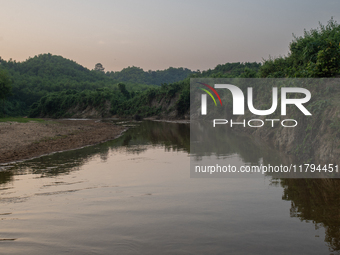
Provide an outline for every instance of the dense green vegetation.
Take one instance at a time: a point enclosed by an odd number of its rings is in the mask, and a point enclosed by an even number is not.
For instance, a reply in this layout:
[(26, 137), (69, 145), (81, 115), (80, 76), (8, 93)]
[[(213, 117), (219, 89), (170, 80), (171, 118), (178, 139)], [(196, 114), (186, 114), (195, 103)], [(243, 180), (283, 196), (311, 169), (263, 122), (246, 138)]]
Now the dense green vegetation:
[[(33, 103), (37, 103), (41, 98), (49, 93), (59, 93), (64, 94), (69, 90), (78, 92), (87, 91), (95, 91), (98, 89), (110, 89), (112, 93), (119, 90), (118, 85), (119, 81), (124, 80), (124, 74), (121, 80), (119, 76), (115, 81), (110, 73), (105, 73), (99, 70), (90, 70), (80, 65), (73, 61), (64, 58), (60, 56), (56, 56), (51, 54), (42, 54), (22, 62), (18, 62), (10, 60), (6, 61), (0, 58), (0, 77), (5, 77), (2, 73), (7, 73), (6, 76), (12, 83), (12, 92), (13, 96), (9, 97), (5, 105), (6, 114), (13, 116), (23, 116), (28, 114), (29, 110)], [(143, 79), (136, 77), (133, 77), (124, 83), (127, 89), (131, 91), (141, 91), (149, 89), (151, 87), (156, 87), (158, 83), (142, 82)], [(183, 76), (186, 77), (191, 71), (187, 69), (179, 69), (169, 68), (168, 70), (160, 71), (156, 71), (156, 73), (163, 73), (163, 78), (158, 76), (158, 82), (164, 83), (169, 80), (164, 77), (170, 77), (174, 69), (177, 76), (172, 78), (181, 80)], [(0, 107), (0, 112), (3, 112), (3, 103)], [(130, 73), (123, 70), (122, 73)], [(0, 90), (0, 96), (4, 94)], [(117, 72), (118, 76), (120, 72)]]
[(197, 73), (185, 68), (175, 68), (171, 67), (165, 70), (161, 70), (153, 71), (150, 70), (146, 72), (141, 68), (133, 66), (132, 67), (128, 67), (116, 72), (109, 72), (105, 74), (116, 80), (124, 82), (136, 83), (140, 84), (157, 85), (159, 86), (165, 83), (172, 83), (183, 80), (192, 74)]
[[(144, 117), (161, 114), (165, 115), (174, 111), (181, 116), (189, 111), (189, 78), (169, 84), (164, 83), (160, 86), (153, 86), (142, 84), (118, 82), (110, 78), (110, 74), (99, 71), (89, 70), (72, 61), (49, 54), (43, 54), (30, 59), (22, 63), (1, 60), (1, 67), (7, 69), (12, 75), (14, 82), (13, 89), (14, 95), (6, 104), (6, 112), (13, 116), (26, 115), (30, 107), (29, 117), (71, 117), (74, 112), (69, 109), (81, 111), (91, 107), (102, 113), (101, 117), (108, 117), (109, 115), (130, 116), (138, 115)], [(256, 72), (261, 64), (254, 63), (228, 63), (224, 65), (218, 65), (215, 71), (209, 69), (209, 74), (229, 77), (241, 75), (249, 71)], [(177, 72), (182, 69), (170, 68), (164, 71), (159, 71), (164, 77), (171, 72)], [(197, 77), (206, 75), (204, 71), (191, 74)], [(111, 106), (109, 112), (105, 110), (109, 102)]]
[(183, 115), (188, 112), (190, 105), (190, 82), (189, 78), (183, 81), (161, 86), (160, 88), (152, 89), (146, 91), (140, 94), (135, 97), (125, 101), (120, 104), (112, 104), (111, 114), (116, 114), (122, 116), (133, 116), (137, 115), (143, 117), (151, 116), (156, 115), (167, 115), (171, 112), (176, 111), (179, 113), (176, 115)]
[[(79, 111), (85, 110), (89, 105), (95, 108), (102, 113), (101, 117), (108, 117), (109, 115), (116, 115), (125, 117), (132, 116), (148, 117), (149, 116), (164, 116), (179, 117), (188, 113), (190, 105), (190, 80), (187, 78), (181, 81), (168, 84), (163, 83), (162, 85), (142, 91), (128, 90), (124, 83), (118, 83), (118, 90), (113, 90), (109, 88), (92, 90), (87, 90), (80, 92), (72, 90), (50, 93), (43, 97), (36, 103), (32, 104), (31, 117), (43, 116), (54, 117), (71, 117), (70, 108), (75, 108)], [(244, 77), (246, 73), (250, 78), (257, 72), (261, 65), (257, 63), (229, 63), (222, 65), (218, 65), (215, 69), (200, 73), (199, 72), (192, 74), (192, 77), (203, 77), (209, 75), (212, 77)], [(110, 102), (111, 107), (108, 114), (105, 110), (106, 102)]]
[[(120, 116), (138, 116), (145, 117), (157, 115), (161, 117), (181, 117), (189, 113), (190, 103), (190, 79), (188, 78), (182, 81), (169, 84), (164, 84), (158, 88), (151, 89), (139, 94), (135, 97), (120, 104), (113, 104), (111, 112), (112, 114), (116, 114)], [(256, 63), (241, 63), (227, 63), (223, 65), (218, 65), (215, 69), (201, 72), (196, 72), (190, 76), (195, 78), (202, 77), (254, 77), (262, 64)]]
[(210, 69), (206, 71), (204, 71), (194, 76), (198, 78), (201, 77), (222, 78), (233, 78), (237, 77), (244, 78), (253, 78), (257, 77), (257, 74), (261, 66), (261, 63), (252, 62), (252, 63), (248, 62), (244, 63), (236, 62), (238, 63), (227, 63), (222, 65), (220, 64), (216, 66), (213, 70)]
[[(9, 76), (6, 71), (2, 70), (0, 70), (0, 98), (3, 102), (3, 106), (5, 105), (5, 101), (8, 96), (11, 95), (11, 89), (12, 91), (11, 83), (12, 83)], [(4, 115), (5, 115), (5, 112), (1, 113)], [(4, 106), (3, 109), (4, 111)]]
[(79, 91), (88, 89), (93, 90), (105, 86), (112, 86), (113, 84), (112, 80), (99, 72), (91, 71), (72, 61), (59, 56), (55, 56), (50, 54), (43, 54), (45, 55), (40, 55), (23, 62), (18, 62), (10, 60), (6, 61), (0, 58), (0, 68), (6, 70), (10, 75), (13, 82), (12, 87), (13, 96), (6, 103), (6, 113), (13, 116), (27, 115), (29, 108), (33, 103), (38, 101), (41, 97), (51, 92), (61, 91), (71, 89)]
[[(70, 117), (73, 113), (70, 108), (82, 111), (91, 107), (103, 112), (102, 116), (114, 115), (123, 116), (133, 116), (138, 115), (142, 117), (154, 115), (161, 115), (182, 116), (189, 112), (189, 77), (233, 78), (238, 77), (244, 78), (271, 77), (334, 77), (340, 73), (340, 27), (332, 18), (325, 27), (321, 23), (319, 28), (304, 32), (303, 36), (294, 38), (289, 47), (290, 51), (289, 56), (268, 59), (262, 63), (229, 63), (218, 65), (212, 70), (193, 72), (189, 69), (177, 68), (171, 68), (161, 71), (150, 71), (146, 72), (142, 69), (137, 67), (128, 67), (119, 72), (106, 72), (99, 62), (97, 70), (89, 70), (74, 62), (59, 56), (48, 54), (39, 55), (20, 63), (11, 60), (7, 61), (0, 59), (0, 69), (6, 70), (11, 78), (13, 96), (9, 97), (5, 104), (5, 110), (8, 115), (14, 116), (27, 115), (29, 111), (32, 117), (44, 116), (57, 117)], [(4, 108), (1, 104), (0, 109)]]
[(42, 97), (39, 101), (32, 104), (31, 110), (29, 116), (32, 117), (39, 117), (37, 116), (58, 118), (63, 117), (72, 117), (72, 114), (67, 111), (71, 108), (77, 107), (77, 111), (82, 111), (86, 109), (89, 105), (97, 108), (100, 110), (104, 110), (105, 103), (107, 100), (111, 101), (115, 101), (119, 102), (123, 100), (120, 93), (115, 91), (108, 88), (99, 89), (93, 90), (86, 90), (79, 92), (75, 90), (65, 90), (63, 91), (50, 93)]
[(274, 78), (285, 77), (333, 77), (340, 73), (340, 25), (335, 21), (332, 18), (325, 27), (321, 23), (319, 28), (308, 31), (304, 30), (304, 35), (299, 37), (294, 37), (294, 40), (290, 43), (288, 56), (266, 60), (261, 68), (260, 67), (259, 77), (270, 77)]

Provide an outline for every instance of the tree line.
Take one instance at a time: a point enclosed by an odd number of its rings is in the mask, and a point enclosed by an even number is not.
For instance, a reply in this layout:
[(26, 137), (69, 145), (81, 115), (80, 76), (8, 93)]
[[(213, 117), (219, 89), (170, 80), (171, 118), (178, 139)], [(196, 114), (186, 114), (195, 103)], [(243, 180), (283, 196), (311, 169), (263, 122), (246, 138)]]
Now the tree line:
[[(100, 70), (90, 70), (82, 66), (71, 60), (48, 53), (49, 54), (43, 54), (30, 58), (23, 62), (17, 62), (12, 60), (6, 61), (0, 57), (0, 62), (1, 78), (6, 80), (6, 86), (0, 84), (0, 100), (2, 100), (0, 115), (5, 111), (7, 115), (16, 116), (26, 116), (33, 104), (38, 102), (42, 97), (50, 93), (64, 92), (69, 90), (78, 92), (87, 91), (94, 91), (105, 88), (115, 91), (119, 91), (118, 84), (123, 78), (119, 77), (115, 80), (109, 72), (105, 73)], [(127, 89), (133, 91), (142, 91), (158, 85), (158, 83), (144, 82), (142, 78), (134, 77), (134, 79), (130, 79), (124, 82)], [(178, 79), (186, 78), (189, 70), (178, 69), (181, 74)], [(159, 78), (157, 81), (165, 83), (169, 80)], [(165, 70), (155, 72), (160, 72), (164, 74), (169, 72)], [(9, 86), (11, 93), (4, 91)], [(6, 104), (4, 104), (6, 98)]]
[(149, 70), (150, 71), (145, 71), (141, 68), (133, 66), (132, 67), (128, 66), (130, 67), (125, 68), (120, 71), (114, 72), (107, 72), (106, 75), (114, 79), (114, 80), (118, 80), (122, 82), (128, 82), (135, 83), (161, 86), (162, 84), (167, 83), (167, 84), (172, 83), (183, 80), (188, 77), (192, 74), (197, 73), (186, 68), (181, 68), (183, 67), (177, 68), (170, 67), (165, 70), (159, 70), (155, 71)]
[[(125, 116), (140, 114), (144, 116), (156, 115), (163, 111), (157, 105), (156, 101), (162, 102), (176, 98), (176, 105), (174, 106), (179, 114), (183, 114), (189, 110), (189, 77), (233, 78), (235, 77), (248, 78), (321, 77), (336, 77), (340, 72), (340, 25), (332, 19), (325, 25), (320, 24), (318, 28), (305, 31), (302, 37), (295, 37), (289, 45), (289, 52), (287, 56), (266, 59), (261, 63), (239, 63), (229, 63), (217, 65), (214, 69), (194, 72), (185, 68), (171, 68), (161, 71), (150, 71), (146, 72), (142, 69), (137, 67), (128, 67), (119, 72), (105, 72), (103, 67), (96, 70), (90, 70), (68, 59), (50, 54), (42, 54), (21, 63), (12, 60), (6, 61), (0, 58), (0, 99), (4, 102), (7, 97), (5, 113), (14, 116), (23, 115), (39, 116), (51, 112), (50, 116), (61, 117), (66, 114), (67, 108), (77, 104), (83, 107), (93, 104), (98, 107), (108, 100), (111, 104), (111, 114)], [(4, 108), (3, 103), (0, 108)]]

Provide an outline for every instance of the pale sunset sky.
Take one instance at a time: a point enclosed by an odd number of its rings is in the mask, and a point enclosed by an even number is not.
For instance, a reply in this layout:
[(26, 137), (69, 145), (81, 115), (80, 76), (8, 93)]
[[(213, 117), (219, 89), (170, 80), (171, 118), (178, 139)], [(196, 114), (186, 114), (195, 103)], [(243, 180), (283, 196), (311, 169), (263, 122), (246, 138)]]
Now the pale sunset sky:
[(194, 70), (205, 70), (227, 62), (261, 62), (262, 58), (267, 59), (270, 55), (274, 57), (287, 54), (289, 45), (293, 38), (292, 33), (298, 36), (303, 35), (303, 31), (318, 27), (320, 22), (325, 25), (332, 17), (340, 24), (340, 0), (196, 0), (60, 0), (56, 1), (44, 0), (0, 0), (0, 57), (7, 60), (23, 61), (38, 54), (47, 53), (64, 56), (92, 70), (98, 61), (105, 67), (105, 71), (118, 71), (128, 66), (137, 66), (146, 70), (161, 70), (170, 67), (184, 67)]

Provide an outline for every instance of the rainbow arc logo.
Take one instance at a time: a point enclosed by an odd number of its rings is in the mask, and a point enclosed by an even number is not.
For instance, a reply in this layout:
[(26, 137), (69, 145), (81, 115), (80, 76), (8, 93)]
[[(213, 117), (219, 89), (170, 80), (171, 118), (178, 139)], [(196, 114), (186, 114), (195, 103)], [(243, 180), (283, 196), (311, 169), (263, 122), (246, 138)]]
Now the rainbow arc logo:
[[(215, 104), (216, 107), (217, 105), (217, 103), (214, 97), (210, 91), (204, 88), (198, 88), (205, 92), (208, 93), (206, 94), (202, 94), (201, 97), (201, 113), (202, 115), (206, 115), (207, 113), (207, 99), (207, 94), (210, 96), (213, 100)], [(214, 88), (207, 84), (200, 82), (198, 82), (198, 83), (203, 85), (212, 91), (217, 97), (222, 107), (222, 102), (220, 97), (216, 90)]]

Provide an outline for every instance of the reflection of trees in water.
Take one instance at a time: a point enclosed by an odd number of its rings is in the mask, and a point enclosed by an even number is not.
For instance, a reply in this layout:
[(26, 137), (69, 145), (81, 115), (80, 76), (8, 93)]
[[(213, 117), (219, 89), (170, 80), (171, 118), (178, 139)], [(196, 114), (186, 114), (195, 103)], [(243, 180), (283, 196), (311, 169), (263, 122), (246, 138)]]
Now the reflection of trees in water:
[(75, 150), (66, 151), (61, 153), (56, 153), (26, 161), (13, 164), (10, 170), (16, 174), (38, 174), (42, 177), (56, 176), (62, 174), (67, 174), (72, 171), (78, 170), (79, 166), (83, 165), (90, 160), (94, 156), (98, 155), (102, 158), (105, 158), (108, 153), (108, 148), (98, 148), (97, 146), (93, 146)]
[(110, 142), (109, 143), (111, 150), (123, 150), (129, 153), (135, 154), (139, 154), (145, 151), (151, 147), (164, 147), (166, 151), (183, 151), (190, 152), (190, 127), (188, 124), (170, 123), (165, 122), (143, 121), (138, 127), (129, 129), (123, 136), (117, 139)]
[[(87, 147), (81, 149), (58, 153), (19, 163), (13, 165), (10, 171), (20, 174), (27, 172), (35, 174), (39, 174), (43, 177), (69, 173), (76, 170), (94, 157), (99, 156), (103, 162), (107, 160), (110, 151), (121, 151), (130, 154), (138, 154), (142, 153), (151, 147), (162, 147), (167, 151), (181, 151), (190, 152), (190, 126), (187, 124), (145, 121), (135, 127), (128, 130), (120, 137), (114, 140), (109, 141), (103, 144)], [(193, 151), (192, 153), (200, 157), (200, 155), (205, 155), (211, 151), (216, 151), (218, 156), (223, 156), (237, 153), (246, 162), (257, 164), (262, 157), (264, 163), (272, 163), (276, 162), (280, 159), (279, 155), (262, 143), (240, 133), (226, 132), (223, 128), (214, 133), (214, 139), (208, 140), (211, 142), (204, 146), (202, 151)], [(194, 135), (198, 135), (204, 139), (207, 132), (206, 127), (196, 126), (201, 132), (194, 132)], [(217, 141), (222, 139), (226, 142), (221, 147)]]
[(263, 142), (255, 139), (246, 134), (240, 132), (236, 132), (229, 128), (223, 125), (214, 128), (210, 122), (203, 123), (191, 124), (191, 133), (190, 133), (192, 141), (198, 141), (197, 145), (191, 148), (191, 152), (198, 161), (203, 156), (210, 156), (214, 154), (218, 157), (228, 156), (230, 155), (237, 154), (242, 158), (244, 162), (257, 165), (262, 158), (264, 164), (273, 164), (287, 160), (280, 155), (277, 151), (273, 149)]
[[(190, 152), (190, 130), (189, 125), (172, 123), (156, 122), (142, 122), (138, 127), (129, 129), (125, 134), (117, 139), (101, 144), (67, 152), (54, 154), (24, 162), (14, 164), (10, 170), (0, 171), (0, 187), (13, 180), (14, 174), (23, 174), (28, 173), (39, 174), (43, 177), (48, 176), (54, 176), (62, 174), (67, 174), (78, 169), (92, 158), (98, 156), (104, 161), (107, 160), (110, 150), (117, 151), (122, 151), (132, 154), (139, 154), (151, 147), (164, 147), (166, 151), (175, 150)], [(284, 189), (284, 193), (282, 199), (291, 201), (291, 217), (298, 217), (302, 220), (307, 221), (312, 221), (316, 227), (324, 226), (326, 233), (325, 241), (329, 244), (330, 249), (336, 251), (340, 251), (340, 180), (336, 179), (281, 179), (281, 184)], [(214, 134), (214, 138), (204, 147), (196, 151), (191, 148), (191, 153), (197, 155), (197, 157), (205, 155), (213, 150), (220, 156), (235, 154), (239, 154), (245, 162), (257, 164), (262, 157), (264, 163), (274, 164), (280, 160), (280, 156), (268, 147), (260, 142), (238, 133), (228, 132), (222, 129), (218, 129)], [(194, 139), (204, 139), (206, 134), (205, 128), (197, 125)], [(222, 139), (226, 142), (221, 147), (217, 141)]]
[(190, 126), (187, 124), (172, 123), (162, 122), (146, 121), (141, 123), (139, 127), (135, 128), (129, 129), (124, 136), (124, 139), (121, 145), (123, 146), (146, 145), (163, 146), (168, 149), (184, 151), (189, 152), (190, 148)]
[(11, 181), (13, 181), (13, 172), (11, 171), (6, 170), (4, 171), (0, 171), (0, 185), (7, 183)]
[(284, 189), (283, 200), (291, 200), (291, 217), (297, 217), (308, 222), (310, 221), (314, 223), (316, 228), (324, 226), (326, 235), (325, 240), (328, 244), (331, 251), (340, 251), (340, 179), (282, 179), (281, 184)]
[[(284, 193), (282, 199), (291, 201), (291, 217), (297, 217), (305, 221), (310, 221), (314, 223), (316, 228), (323, 226), (325, 228), (326, 236), (325, 240), (332, 251), (340, 251), (340, 179), (281, 179), (281, 184), (284, 189)], [(292, 159), (283, 157), (278, 153), (265, 144), (241, 133), (233, 132), (229, 129), (225, 127), (212, 129), (212, 123), (203, 124), (201, 123), (196, 126), (192, 125), (191, 138), (194, 141), (205, 141), (199, 145), (191, 147), (191, 154), (195, 155), (197, 159), (203, 156), (209, 156), (215, 153), (219, 158), (228, 155), (238, 154), (242, 159), (245, 162), (257, 165), (262, 157), (264, 164), (279, 165), (281, 164), (286, 165)], [(278, 184), (279, 179), (272, 179), (272, 185)], [(270, 174), (272, 177), (276, 174)]]
[(69, 173), (78, 170), (80, 166), (84, 165), (93, 158), (99, 156), (102, 161), (108, 160), (110, 150), (123, 150), (127, 153), (132, 154), (139, 154), (145, 151), (152, 146), (163, 146), (167, 150), (178, 150), (189, 151), (190, 141), (190, 133), (189, 125), (182, 124), (147, 121), (140, 123), (140, 126), (127, 130), (124, 135), (114, 140), (109, 141), (105, 143), (74, 150), (57, 153), (26, 161), (13, 164), (8, 170), (0, 172), (0, 185), (7, 183), (12, 180), (13, 175), (30, 173), (31, 174), (40, 174), (41, 177), (46, 177)]

